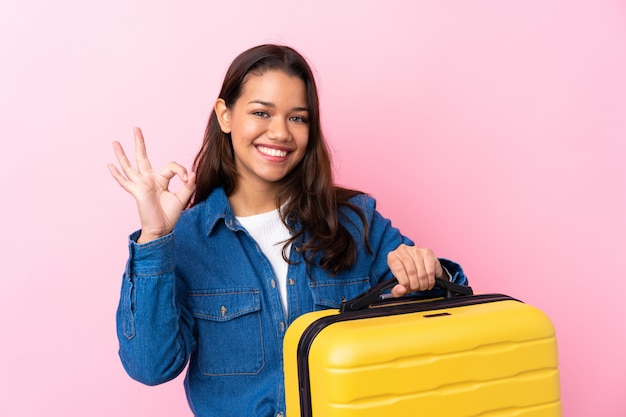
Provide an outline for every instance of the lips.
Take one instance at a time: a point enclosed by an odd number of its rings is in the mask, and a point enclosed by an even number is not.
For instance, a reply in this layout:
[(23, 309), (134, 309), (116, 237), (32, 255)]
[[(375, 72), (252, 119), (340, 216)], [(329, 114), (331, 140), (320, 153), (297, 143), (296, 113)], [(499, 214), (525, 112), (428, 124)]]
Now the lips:
[(281, 150), (264, 146), (257, 146), (257, 149), (262, 153), (268, 156), (274, 157), (278, 157), (282, 158), (287, 156), (288, 152), (284, 150)]

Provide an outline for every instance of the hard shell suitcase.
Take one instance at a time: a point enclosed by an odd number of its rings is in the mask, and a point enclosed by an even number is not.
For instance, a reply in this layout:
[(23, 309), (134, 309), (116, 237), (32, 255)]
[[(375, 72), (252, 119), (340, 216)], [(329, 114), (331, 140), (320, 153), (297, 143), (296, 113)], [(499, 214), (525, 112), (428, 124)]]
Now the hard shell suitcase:
[(436, 284), (447, 292), (443, 298), (425, 300), (414, 297), (378, 301), (384, 291), (398, 283), (395, 279), (386, 281), (359, 297), (343, 303), (341, 310), (327, 310), (308, 313), (295, 320), (286, 332), (284, 344), (286, 404), (288, 417), (392, 417), (417, 416), (438, 417), (556, 417), (561, 415), (557, 346), (554, 327), (548, 317), (538, 309), (508, 296), (500, 294), (475, 295), (470, 288), (438, 280)]

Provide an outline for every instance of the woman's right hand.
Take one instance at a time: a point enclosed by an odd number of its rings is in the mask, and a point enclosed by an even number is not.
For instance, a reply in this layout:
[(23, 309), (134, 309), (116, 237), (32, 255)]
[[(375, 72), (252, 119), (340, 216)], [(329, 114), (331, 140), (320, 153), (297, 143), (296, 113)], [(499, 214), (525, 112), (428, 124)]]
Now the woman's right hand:
[[(145, 243), (163, 236), (171, 232), (195, 189), (195, 173), (188, 173), (186, 168), (175, 162), (171, 162), (159, 173), (154, 172), (148, 159), (143, 135), (139, 128), (134, 128), (136, 162), (137, 168), (133, 167), (119, 142), (113, 142), (113, 148), (122, 172), (114, 164), (107, 164), (110, 172), (119, 185), (132, 195), (136, 201), (141, 223), (141, 233), (137, 243)], [(177, 175), (182, 181), (182, 187), (175, 193), (168, 190), (170, 180)]]

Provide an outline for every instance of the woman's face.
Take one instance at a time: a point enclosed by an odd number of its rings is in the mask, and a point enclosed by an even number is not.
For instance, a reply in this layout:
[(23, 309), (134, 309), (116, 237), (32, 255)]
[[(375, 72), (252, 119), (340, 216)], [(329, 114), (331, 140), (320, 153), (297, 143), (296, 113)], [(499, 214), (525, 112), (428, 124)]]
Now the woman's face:
[(305, 83), (298, 77), (290, 76), (279, 70), (270, 70), (260, 75), (248, 74), (242, 88), (242, 93), (231, 109), (227, 108), (221, 98), (216, 104), (215, 110), (222, 130), (231, 135), (236, 167), (238, 174), (238, 187), (248, 187), (277, 189), (281, 180), (304, 158), (308, 141), (309, 131), (307, 96)]

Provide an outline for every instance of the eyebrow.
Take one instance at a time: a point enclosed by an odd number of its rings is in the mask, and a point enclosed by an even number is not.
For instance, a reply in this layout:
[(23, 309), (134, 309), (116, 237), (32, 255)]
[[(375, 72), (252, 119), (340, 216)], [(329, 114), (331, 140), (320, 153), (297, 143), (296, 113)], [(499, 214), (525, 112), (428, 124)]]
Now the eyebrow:
[[(259, 104), (267, 107), (274, 108), (276, 107), (274, 103), (268, 102), (261, 100), (253, 100), (248, 103), (249, 104)], [(291, 110), (294, 111), (304, 111), (308, 112), (309, 111), (308, 107), (295, 107)]]

